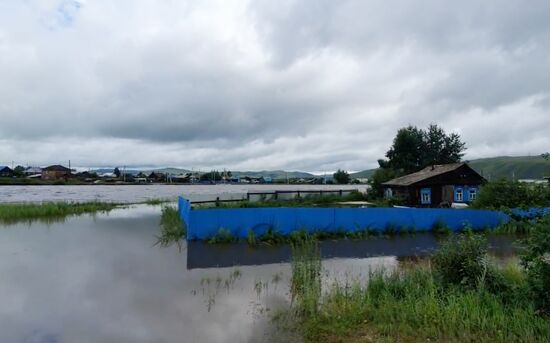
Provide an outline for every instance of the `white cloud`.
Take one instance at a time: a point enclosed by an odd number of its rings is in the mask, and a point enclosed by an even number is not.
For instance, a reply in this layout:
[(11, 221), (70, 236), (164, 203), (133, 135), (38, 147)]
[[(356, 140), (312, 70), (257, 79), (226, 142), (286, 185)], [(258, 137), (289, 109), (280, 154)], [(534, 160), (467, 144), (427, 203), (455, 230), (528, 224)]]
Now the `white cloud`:
[(203, 168), (260, 169), (284, 168), (318, 171), (342, 168), (357, 170), (373, 167), (387, 149), (397, 129), (408, 124), (424, 126), (432, 122), (461, 133), (469, 147), (467, 158), (504, 154), (540, 153), (550, 146), (549, 124), (550, 72), (550, 23), (550, 4), (538, 0), (527, 5), (514, 0), (493, 4), (468, 1), (452, 6), (434, 0), (408, 4), (388, 1), (204, 1), (198, 2), (133, 0), (119, 1), (36, 0), (0, 3), (0, 163), (14, 160), (20, 163), (47, 164), (71, 159), (75, 165), (172, 165)]

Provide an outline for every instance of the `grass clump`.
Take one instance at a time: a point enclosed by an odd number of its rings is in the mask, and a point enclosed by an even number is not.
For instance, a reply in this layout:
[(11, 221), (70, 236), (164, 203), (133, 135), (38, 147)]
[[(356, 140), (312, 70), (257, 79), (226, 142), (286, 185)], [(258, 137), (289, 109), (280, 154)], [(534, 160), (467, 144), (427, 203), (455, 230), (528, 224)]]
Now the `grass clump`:
[(177, 208), (170, 206), (164, 206), (162, 209), (160, 225), (160, 235), (157, 236), (157, 241), (156, 245), (161, 245), (159, 246), (166, 247), (176, 243), (181, 250), (181, 241), (186, 235), (186, 231), (185, 224), (179, 215)]
[(208, 240), (208, 243), (213, 244), (219, 244), (234, 243), (239, 241), (239, 239), (233, 235), (231, 231), (227, 229), (223, 228), (220, 228), (217, 233), (213, 237)]
[(20, 222), (39, 220), (47, 222), (59, 221), (69, 216), (85, 214), (89, 213), (108, 212), (120, 206), (120, 204), (94, 201), (94, 202), (73, 203), (67, 202), (37, 203), (15, 204), (0, 204), (0, 223), (5, 224), (14, 224)]
[(299, 311), (301, 315), (309, 316), (316, 313), (321, 293), (321, 258), (318, 243), (315, 239), (305, 238), (304, 240), (291, 245), (292, 251), (291, 268), (292, 272), (291, 287), (292, 302), (296, 304), (295, 308)]
[(165, 203), (170, 202), (171, 201), (167, 199), (155, 198), (149, 198), (151, 199), (147, 199), (144, 203), (148, 205), (154, 206), (155, 205), (161, 205)]

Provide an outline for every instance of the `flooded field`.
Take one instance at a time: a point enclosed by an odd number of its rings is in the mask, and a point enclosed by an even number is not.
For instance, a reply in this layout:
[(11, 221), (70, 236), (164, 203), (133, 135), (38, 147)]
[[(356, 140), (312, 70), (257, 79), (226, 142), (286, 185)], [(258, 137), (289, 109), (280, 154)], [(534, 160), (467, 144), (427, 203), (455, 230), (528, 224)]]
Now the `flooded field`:
[(55, 201), (106, 201), (124, 203), (134, 203), (143, 202), (151, 198), (155, 198), (176, 200), (178, 196), (182, 195), (194, 201), (207, 200), (213, 200), (218, 196), (222, 199), (229, 199), (240, 198), (248, 192), (267, 192), (277, 190), (331, 190), (348, 189), (365, 191), (367, 185), (245, 185), (224, 184), (214, 185), (166, 185), (157, 184), (153, 185), (104, 185), (74, 186), (0, 186), (0, 202), (32, 202)]
[[(164, 249), (155, 245), (159, 231), (160, 206), (137, 205), (94, 216), (69, 217), (65, 221), (47, 224), (39, 222), (0, 226), (0, 342), (262, 342), (266, 341), (285, 342), (297, 339), (280, 330), (270, 320), (272, 314), (290, 306), (289, 286), (290, 268), (288, 262), (291, 250), (286, 246), (249, 248), (246, 244), (224, 245), (210, 245), (202, 243), (183, 244), (181, 250), (175, 245)], [(321, 247), (326, 282), (362, 278), (376, 268), (393, 269), (410, 256), (423, 256), (438, 246), (438, 240), (429, 234), (362, 241), (346, 241), (322, 242)], [(511, 239), (500, 237), (491, 241), (493, 253), (504, 258), (513, 255), (514, 249)]]

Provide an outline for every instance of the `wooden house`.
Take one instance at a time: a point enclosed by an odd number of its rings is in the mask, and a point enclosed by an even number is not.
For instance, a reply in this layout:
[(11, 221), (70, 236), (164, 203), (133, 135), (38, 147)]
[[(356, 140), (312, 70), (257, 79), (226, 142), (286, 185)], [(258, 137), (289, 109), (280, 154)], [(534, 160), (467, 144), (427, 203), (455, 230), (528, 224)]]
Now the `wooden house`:
[(468, 204), (475, 200), (479, 192), (481, 184), (486, 181), (483, 177), (465, 163), (452, 163), (454, 164), (436, 165), (427, 167), (417, 172), (393, 179), (383, 184), (386, 199), (395, 197), (403, 199), (407, 205), (422, 207), (447, 207), (454, 203), (459, 203)]
[(14, 174), (12, 169), (7, 166), (0, 166), (0, 177), (12, 177)]
[(66, 179), (70, 177), (71, 175), (71, 169), (68, 168), (60, 165), (52, 165), (42, 169), (42, 179), (49, 180)]

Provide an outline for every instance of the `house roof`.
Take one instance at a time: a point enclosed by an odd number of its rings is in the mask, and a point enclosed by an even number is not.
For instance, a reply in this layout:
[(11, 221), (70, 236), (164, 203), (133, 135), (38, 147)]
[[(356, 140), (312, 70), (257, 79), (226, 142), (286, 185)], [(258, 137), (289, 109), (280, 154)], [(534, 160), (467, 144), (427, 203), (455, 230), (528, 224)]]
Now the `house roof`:
[(462, 162), (460, 163), (456, 163), (440, 165), (429, 166), (417, 172), (393, 179), (382, 184), (384, 185), (391, 186), (409, 186), (418, 182), (426, 180), (432, 177), (450, 172), (455, 170), (467, 164)]
[(7, 167), (9, 166), (0, 165), (0, 171), (6, 169), (6, 168), (10, 170), (11, 172), (11, 168)]
[(61, 165), (53, 165), (43, 168), (43, 171), (58, 171), (68, 172), (72, 171), (68, 168)]

